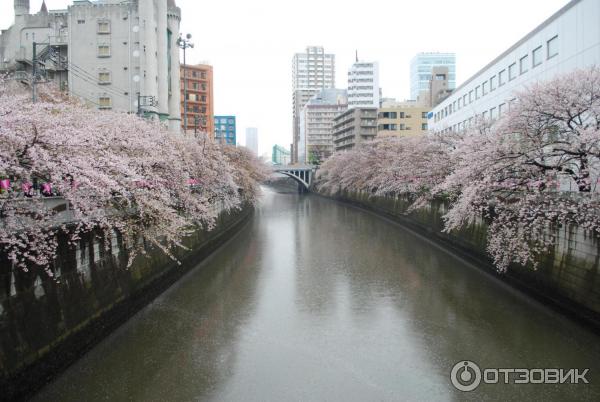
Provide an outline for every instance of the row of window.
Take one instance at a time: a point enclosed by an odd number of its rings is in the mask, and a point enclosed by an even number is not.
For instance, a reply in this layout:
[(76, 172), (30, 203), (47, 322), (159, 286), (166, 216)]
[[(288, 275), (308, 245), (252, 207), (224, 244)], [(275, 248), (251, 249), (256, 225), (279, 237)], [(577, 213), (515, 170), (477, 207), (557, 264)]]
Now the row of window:
[(441, 131), (443, 132), (454, 132), (461, 131), (468, 128), (472, 124), (473, 120), (479, 117), (485, 120), (494, 120), (500, 117), (509, 110), (510, 110), (511, 106), (516, 99), (512, 99), (507, 103), (505, 102), (500, 104), (496, 107), (493, 107), (488, 110), (483, 111), (480, 115), (476, 115), (470, 118), (456, 124)]
[(235, 119), (231, 118), (221, 117), (215, 117), (215, 124), (235, 124)]
[[(379, 118), (393, 119), (402, 118), (412, 118), (412, 115), (408, 114), (405, 114), (405, 112), (398, 112), (392, 111), (394, 112), (379, 112), (378, 117)], [(422, 112), (421, 114), (421, 118), (426, 119), (427, 117), (427, 112)]]
[[(518, 62), (518, 74), (517, 73), (517, 62), (515, 61), (506, 68), (501, 70), (488, 79), (445, 107), (434, 115), (434, 121), (439, 121), (451, 114), (470, 104), (507, 83), (517, 78), (517, 74), (522, 75), (529, 71), (530, 65), (532, 69), (542, 64), (543, 60), (543, 46), (541, 45), (533, 50), (531, 54), (531, 65), (529, 61), (529, 54), (522, 56)], [(550, 59), (558, 55), (558, 35), (556, 35), (546, 42), (546, 60)]]

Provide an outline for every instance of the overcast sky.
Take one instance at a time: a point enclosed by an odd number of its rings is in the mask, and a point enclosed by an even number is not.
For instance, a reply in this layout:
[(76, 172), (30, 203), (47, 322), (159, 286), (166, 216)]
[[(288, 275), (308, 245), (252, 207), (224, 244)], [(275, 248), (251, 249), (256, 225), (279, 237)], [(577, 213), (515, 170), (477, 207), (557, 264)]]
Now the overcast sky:
[[(260, 153), (270, 152), (272, 145), (276, 143), (289, 147), (292, 137), (291, 61), (294, 53), (303, 51), (307, 45), (323, 45), (326, 52), (336, 54), (336, 87), (347, 88), (346, 75), (357, 49), (360, 59), (378, 61), (380, 66), (380, 83), (384, 96), (402, 100), (409, 97), (409, 62), (416, 52), (455, 52), (457, 56), (457, 86), (563, 6), (568, 0), (421, 0), (417, 1), (395, 0), (308, 0), (299, 1), (277, 0), (175, 0), (182, 11), (182, 33), (192, 33), (195, 48), (188, 53), (190, 63), (207, 62), (214, 66), (215, 113), (237, 115), (238, 143), (245, 144), (245, 127), (258, 127)], [(13, 0), (0, 0), (0, 28), (7, 28), (13, 21)], [(49, 9), (60, 9), (72, 4), (72, 0), (45, 0)], [(43, 0), (31, 0), (31, 9), (38, 11)]]

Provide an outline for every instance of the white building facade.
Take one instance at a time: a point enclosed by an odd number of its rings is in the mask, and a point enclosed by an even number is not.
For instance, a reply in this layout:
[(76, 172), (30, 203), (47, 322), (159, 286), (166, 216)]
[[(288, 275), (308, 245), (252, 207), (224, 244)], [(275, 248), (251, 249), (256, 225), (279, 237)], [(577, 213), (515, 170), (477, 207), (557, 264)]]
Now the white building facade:
[(292, 78), (293, 124), (293, 137), (292, 162), (298, 162), (298, 153), (300, 130), (300, 114), (302, 109), (311, 97), (321, 90), (335, 87), (335, 55), (331, 54), (325, 53), (324, 48), (320, 46), (310, 46), (302, 53), (297, 53), (293, 56), (292, 65)]
[(29, 14), (29, 0), (15, 0), (15, 24), (0, 34), (0, 50), (1, 70), (21, 72), (31, 75), (33, 63), (33, 43), (36, 42), (36, 69), (39, 79), (57, 81), (62, 88), (100, 109), (111, 109), (133, 113), (138, 112), (138, 95), (148, 97), (141, 108), (144, 114), (167, 122), (171, 131), (179, 133), (180, 121), (180, 103), (179, 48), (175, 42), (179, 36), (180, 11), (173, 0), (134, 0), (130, 1), (112, 0), (75, 0), (67, 10), (45, 10), (45, 4), (37, 14)]
[(379, 67), (377, 62), (357, 62), (350, 67), (348, 74), (348, 108), (379, 107), (380, 103), (379, 74)]
[(249, 149), (257, 156), (259, 151), (258, 144), (258, 130), (257, 128), (249, 127), (250, 128), (246, 128), (245, 146)]
[(339, 114), (347, 110), (348, 104), (347, 91), (342, 89), (323, 89), (313, 96), (303, 108), (300, 114), (300, 139), (298, 143), (298, 161), (300, 164), (320, 162), (328, 158), (334, 152), (332, 135), (333, 119)]
[(428, 128), (436, 132), (459, 131), (470, 125), (475, 117), (494, 119), (506, 112), (515, 98), (514, 91), (523, 89), (529, 84), (550, 79), (559, 74), (566, 73), (578, 68), (584, 68), (600, 64), (600, 0), (573, 0), (464, 83), (428, 114)]

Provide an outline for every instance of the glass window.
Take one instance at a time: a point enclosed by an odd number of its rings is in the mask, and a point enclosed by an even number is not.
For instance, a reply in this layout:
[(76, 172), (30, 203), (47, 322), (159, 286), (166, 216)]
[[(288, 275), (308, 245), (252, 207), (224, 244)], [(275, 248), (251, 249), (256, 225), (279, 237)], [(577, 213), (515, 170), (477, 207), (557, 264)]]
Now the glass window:
[(554, 36), (554, 37), (547, 41), (547, 58), (549, 59), (557, 55), (558, 55), (558, 36)]
[(484, 120), (486, 120), (488, 116), (488, 112), (486, 111), (485, 110), (482, 114), (483, 121)]
[(520, 60), (520, 74), (523, 74), (528, 71), (528, 55), (524, 55)]
[(463, 107), (467, 105), (467, 96), (468, 96), (466, 93), (463, 97)]
[(484, 83), (483, 81), (482, 88), (482, 96), (486, 95), (487, 93), (487, 86), (488, 82), (486, 80)]
[(469, 91), (469, 97), (468, 95), (469, 102), (470, 104), (473, 100), (473, 90)]
[(427, 118), (427, 114), (429, 113), (426, 112), (422, 112), (422, 118), (426, 119)]
[(110, 46), (105, 44), (100, 44), (102, 45), (98, 45), (98, 57), (110, 57)]
[(514, 63), (509, 66), (509, 80), (512, 80), (516, 78), (516, 63)]
[(100, 84), (107, 84), (111, 82), (111, 76), (110, 72), (106, 71), (100, 71), (98, 74), (98, 80)]
[(100, 96), (98, 102), (100, 108), (103, 109), (110, 109), (112, 105), (112, 102), (110, 97), (108, 96)]
[(505, 84), (506, 80), (506, 70), (501, 70), (498, 75), (498, 85), (501, 86)]
[(532, 66), (535, 67), (541, 64), (542, 62), (542, 46), (540, 46), (532, 51)]
[(423, 130), (427, 130), (428, 128), (427, 123), (422, 123), (422, 125), (421, 129)]
[(496, 117), (496, 108), (494, 107), (493, 106), (490, 110), (490, 119), (495, 119)]
[(110, 33), (110, 22), (108, 21), (98, 21), (97, 29), (97, 33), (100, 34), (105, 34)]
[(506, 104), (505, 103), (501, 103), (498, 107), (498, 116), (501, 117), (504, 113), (506, 108)]
[(476, 100), (479, 99), (480, 95), (480, 88), (478, 85), (475, 89), (475, 98)]
[(495, 75), (491, 77), (489, 83), (490, 81), (490, 91), (494, 91), (496, 88), (497, 84), (496, 83), (497, 79), (497, 75), (496, 77)]

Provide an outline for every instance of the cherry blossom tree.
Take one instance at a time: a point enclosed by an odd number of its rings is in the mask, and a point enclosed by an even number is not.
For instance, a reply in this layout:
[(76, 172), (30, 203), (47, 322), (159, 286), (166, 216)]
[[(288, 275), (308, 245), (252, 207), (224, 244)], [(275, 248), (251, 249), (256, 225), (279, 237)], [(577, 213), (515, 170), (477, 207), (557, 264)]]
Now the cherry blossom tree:
[(596, 187), (600, 173), (600, 68), (595, 67), (585, 70), (577, 70), (550, 80), (538, 82), (516, 93), (507, 113), (494, 121), (477, 119), (465, 132), (410, 138), (376, 140), (345, 153), (337, 153), (323, 164), (317, 183), (319, 189), (330, 193), (342, 190), (366, 191), (378, 195), (413, 194), (412, 210), (419, 207), (432, 197), (444, 197), (449, 203), (449, 209), (445, 216), (445, 231), (449, 232), (483, 219), (488, 223), (488, 251), (499, 271), (505, 271), (511, 263), (536, 265), (539, 256), (555, 245), (557, 229), (574, 225), (595, 236), (600, 235), (600, 202)]
[[(171, 248), (181, 246), (181, 239), (198, 228), (212, 228), (216, 218), (212, 204), (218, 200), (227, 208), (237, 208), (248, 198), (255, 200), (257, 181), (262, 178), (258, 160), (247, 159), (245, 164), (233, 165), (220, 148), (211, 141), (169, 134), (161, 124), (150, 122), (128, 114), (93, 110), (51, 88), (40, 87), (40, 100), (35, 105), (30, 101), (28, 91), (11, 81), (2, 81), (0, 85), (0, 177), (5, 188), (0, 195), (0, 248), (14, 264), (26, 270), (32, 267), (41, 267), (51, 275), (51, 265), (56, 256), (58, 233), (67, 233), (71, 243), (78, 241), (83, 233), (100, 230), (108, 236), (115, 230), (121, 234), (130, 256), (129, 264), (143, 250), (138, 239), (143, 238), (172, 257)], [(32, 191), (34, 185), (45, 190), (47, 198)], [(250, 173), (239, 171), (246, 168), (254, 170)]]

